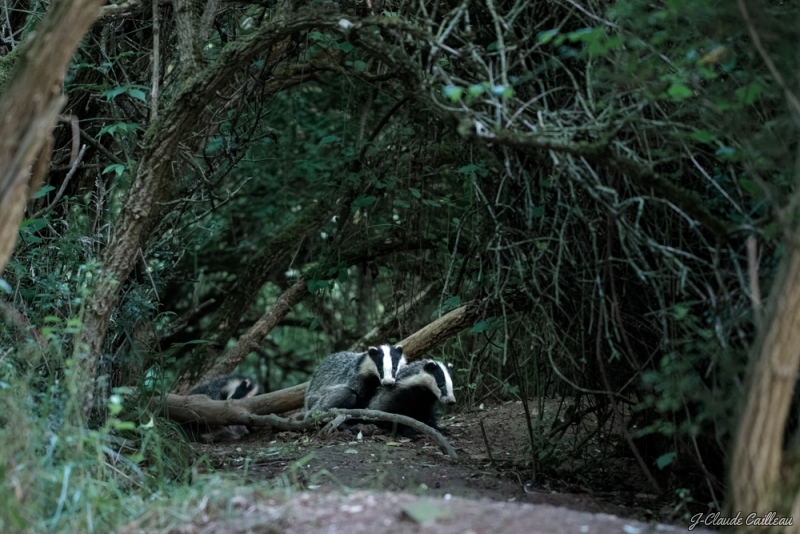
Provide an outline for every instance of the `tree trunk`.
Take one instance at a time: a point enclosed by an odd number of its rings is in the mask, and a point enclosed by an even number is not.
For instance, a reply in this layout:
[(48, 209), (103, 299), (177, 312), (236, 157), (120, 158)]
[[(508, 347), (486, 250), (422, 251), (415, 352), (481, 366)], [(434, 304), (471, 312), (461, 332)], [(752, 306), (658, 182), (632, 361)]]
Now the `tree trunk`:
[[(100, 355), (113, 311), (118, 301), (121, 284), (131, 272), (144, 234), (155, 212), (153, 207), (164, 198), (172, 179), (172, 161), (178, 144), (191, 138), (190, 134), (206, 114), (207, 108), (218, 95), (219, 91), (233, 79), (242, 66), (262, 56), (275, 59), (282, 54), (292, 34), (315, 27), (336, 27), (336, 19), (313, 8), (291, 13), (291, 19), (277, 17), (253, 34), (224, 48), (216, 62), (184, 82), (180, 82), (182, 90), (149, 127), (143, 141), (143, 150), (135, 176), (114, 227), (111, 241), (102, 256), (104, 273), (98, 282), (87, 305), (80, 340), (79, 368), (83, 383), (79, 400), (85, 412), (90, 411), (94, 403), (93, 396)], [(264, 86), (263, 95), (272, 94), (308, 79), (308, 74), (278, 74)]]
[(29, 183), (34, 162), (38, 158), (34, 171), (41, 176), (49, 161), (50, 151), (48, 141), (65, 100), (61, 93), (66, 68), (83, 36), (97, 17), (105, 0), (61, 0), (52, 4), (29, 42), (18, 45), (24, 48), (19, 54), (14, 68), (0, 98), (0, 204), (0, 272), (1, 274), (13, 250), (26, 199), (39, 185)]
[(744, 410), (737, 433), (731, 468), (731, 479), (734, 508), (732, 512), (741, 511), (743, 515), (754, 513), (761, 515), (776, 509), (778, 484), (784, 432), (800, 362), (800, 254), (797, 249), (798, 245), (790, 241), (782, 261), (778, 276), (773, 286), (770, 319), (766, 324), (767, 329), (759, 343), (755, 345), (758, 356), (753, 368)]

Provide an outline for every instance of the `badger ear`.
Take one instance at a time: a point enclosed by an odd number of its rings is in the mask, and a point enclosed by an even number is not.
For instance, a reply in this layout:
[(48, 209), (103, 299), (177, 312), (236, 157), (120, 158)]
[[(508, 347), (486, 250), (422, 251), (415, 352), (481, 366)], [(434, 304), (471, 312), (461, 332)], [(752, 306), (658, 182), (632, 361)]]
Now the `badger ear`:
[(372, 356), (374, 357), (379, 355), (379, 352), (377, 348), (373, 346), (370, 346), (368, 349), (368, 353)]
[(399, 344), (398, 343), (395, 347), (396, 351), (401, 354), (403, 353), (403, 346)]
[(424, 370), (430, 372), (434, 372), (438, 367), (438, 366), (435, 361), (431, 360), (426, 360), (424, 367)]

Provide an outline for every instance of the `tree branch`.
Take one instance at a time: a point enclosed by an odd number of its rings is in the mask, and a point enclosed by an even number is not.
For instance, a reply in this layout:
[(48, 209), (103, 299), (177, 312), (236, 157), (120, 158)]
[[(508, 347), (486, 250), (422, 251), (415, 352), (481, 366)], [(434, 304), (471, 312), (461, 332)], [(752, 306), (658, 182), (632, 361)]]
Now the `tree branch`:
[(588, 160), (614, 168), (628, 176), (636, 185), (645, 190), (650, 190), (674, 204), (713, 233), (719, 240), (728, 241), (729, 225), (710, 213), (697, 193), (677, 186), (648, 167), (628, 158), (613, 153), (608, 146), (616, 131), (606, 135), (598, 142), (573, 142), (554, 139), (543, 135), (514, 132), (502, 129), (489, 131), (485, 126), (470, 120), (464, 120), (458, 127), (459, 134), (468, 139), (511, 147), (529, 153), (535, 153), (542, 150), (550, 150), (584, 158)]

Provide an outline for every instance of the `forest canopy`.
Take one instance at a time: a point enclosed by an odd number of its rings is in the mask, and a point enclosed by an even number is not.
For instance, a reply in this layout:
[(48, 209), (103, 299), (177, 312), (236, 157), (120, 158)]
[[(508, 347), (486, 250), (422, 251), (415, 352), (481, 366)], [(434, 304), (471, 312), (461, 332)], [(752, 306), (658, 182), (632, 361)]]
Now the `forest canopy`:
[[(688, 488), (702, 510), (721, 510), (727, 501), (760, 510), (793, 510), (798, 478), (790, 434), (798, 428), (793, 392), (800, 357), (792, 354), (800, 279), (794, 251), (797, 237), (798, 13), (796, 2), (691, 0), (646, 1), (500, 0), (309, 2), (209, 0), (9, 2), (0, 23), (0, 261), (6, 261), (0, 287), (0, 404), (0, 448), (17, 483), (0, 487), (0, 503), (26, 502), (25, 512), (0, 512), (0, 521), (27, 526), (61, 485), (57, 476), (71, 435), (108, 445), (124, 434), (140, 445), (131, 469), (147, 477), (182, 481), (181, 434), (163, 420), (152, 430), (146, 404), (153, 395), (186, 392), (198, 381), (238, 371), (256, 376), (269, 392), (304, 383), (321, 358), (333, 351), (404, 339), (456, 309), (459, 319), (424, 351), (453, 363), (460, 405), (498, 399), (569, 399), (558, 423), (530, 416), (530, 468), (546, 479), (572, 457), (602, 458), (586, 452), (594, 439), (630, 453), (655, 493)], [(99, 461), (82, 467), (86, 485), (119, 477)], [(574, 442), (562, 442), (563, 430), (590, 416), (597, 425)], [(45, 476), (19, 468), (46, 449)], [(64, 36), (62, 55), (42, 52), (46, 35)], [(75, 508), (52, 524), (80, 524)], [(792, 475), (778, 481), (778, 470), (788, 461)], [(9, 435), (19, 425), (30, 428), (25, 437)], [(173, 448), (168, 462), (151, 451)], [(37, 492), (14, 492), (29, 483)]]

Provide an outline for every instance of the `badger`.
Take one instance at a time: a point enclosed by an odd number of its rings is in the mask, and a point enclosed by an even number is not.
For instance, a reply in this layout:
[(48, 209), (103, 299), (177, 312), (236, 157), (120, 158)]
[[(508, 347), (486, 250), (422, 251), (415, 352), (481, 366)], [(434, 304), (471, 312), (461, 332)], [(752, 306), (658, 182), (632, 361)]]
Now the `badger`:
[(304, 406), (306, 419), (315, 410), (325, 411), (334, 408), (352, 409), (365, 408), (380, 386), (391, 388), (395, 385), (395, 375), (407, 364), (400, 345), (382, 345), (378, 347), (371, 347), (364, 353), (340, 352), (329, 355), (319, 364), (313, 373), (306, 393)]
[(236, 375), (229, 375), (217, 378), (197, 386), (190, 391), (187, 395), (206, 395), (215, 400), (224, 400), (248, 398), (262, 393), (260, 385), (255, 381), (247, 377)]
[[(257, 382), (247, 377), (236, 375), (227, 375), (209, 381), (199, 385), (190, 390), (188, 395), (205, 395), (214, 400), (227, 400), (247, 398), (263, 393), (262, 388)], [(249, 433), (248, 427), (241, 425), (232, 425), (220, 427), (210, 427), (204, 424), (194, 422), (183, 427), (194, 440), (209, 443), (217, 441), (237, 440)]]
[[(368, 409), (408, 416), (441, 431), (437, 423), (437, 401), (447, 405), (456, 403), (451, 375), (452, 365), (429, 359), (423, 359), (408, 364), (398, 371), (396, 378), (396, 385), (392, 388), (380, 388), (368, 404)], [(412, 430), (401, 425), (400, 432), (407, 435), (414, 434)]]

